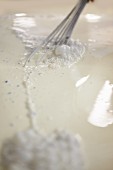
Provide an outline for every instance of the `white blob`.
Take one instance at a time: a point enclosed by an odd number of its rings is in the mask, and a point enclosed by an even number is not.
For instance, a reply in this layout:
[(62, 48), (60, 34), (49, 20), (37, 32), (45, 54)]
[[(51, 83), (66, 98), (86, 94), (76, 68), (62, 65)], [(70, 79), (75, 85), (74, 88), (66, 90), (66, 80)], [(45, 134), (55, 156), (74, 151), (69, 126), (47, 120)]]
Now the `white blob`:
[(31, 170), (31, 168), (37, 170), (47, 170), (45, 169), (54, 170), (83, 170), (84, 168), (84, 164), (83, 157), (80, 144), (80, 139), (77, 137), (65, 132), (56, 132), (49, 136), (43, 136), (35, 132), (33, 129), (23, 132), (17, 134), (11, 139), (7, 141), (6, 142), (3, 146), (2, 153), (2, 166), (8, 170)]

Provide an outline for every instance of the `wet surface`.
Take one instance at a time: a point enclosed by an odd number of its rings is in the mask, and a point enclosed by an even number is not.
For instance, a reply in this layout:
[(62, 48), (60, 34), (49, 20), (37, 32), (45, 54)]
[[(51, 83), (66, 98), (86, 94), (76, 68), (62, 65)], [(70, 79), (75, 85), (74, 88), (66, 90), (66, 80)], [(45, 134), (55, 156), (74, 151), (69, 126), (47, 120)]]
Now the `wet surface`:
[(18, 13), (13, 15), (4, 16), (0, 18), (0, 45), (1, 43), (0, 52), (0, 68), (1, 72), (0, 79), (0, 94), (1, 98), (0, 117), (1, 130), (0, 143), (5, 139), (15, 133), (15, 132), (23, 130), (30, 126), (29, 117), (29, 108), (26, 108), (26, 101), (28, 101), (26, 90), (23, 84), (24, 80), (29, 86), (30, 104), (35, 107), (35, 122), (40, 130), (48, 133), (56, 129), (63, 129), (77, 133), (81, 136), (86, 150), (87, 157), (89, 164), (89, 169), (94, 170), (98, 169), (107, 170), (112, 170), (113, 168), (112, 162), (113, 154), (113, 139), (112, 135), (113, 129), (113, 79), (112, 75), (113, 69), (113, 33), (112, 24), (113, 20), (109, 15), (109, 17), (92, 14), (83, 15), (77, 26), (75, 33), (73, 34), (73, 38), (78, 39), (85, 44), (87, 50), (84, 55), (84, 58), (70, 68), (66, 67), (61, 67), (56, 69), (52, 68), (48, 68), (38, 67), (31, 65), (24, 68), (22, 63), (25, 62), (25, 54), (37, 44), (37, 36), (45, 36), (61, 21), (64, 16), (60, 15), (52, 15), (48, 17), (44, 15), (40, 16), (35, 14)]

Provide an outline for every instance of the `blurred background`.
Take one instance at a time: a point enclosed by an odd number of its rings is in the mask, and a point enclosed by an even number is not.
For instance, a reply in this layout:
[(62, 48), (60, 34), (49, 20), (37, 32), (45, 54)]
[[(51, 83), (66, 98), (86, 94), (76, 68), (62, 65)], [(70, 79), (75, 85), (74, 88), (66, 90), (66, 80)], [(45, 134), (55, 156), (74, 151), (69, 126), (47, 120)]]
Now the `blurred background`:
[[(4, 13), (5, 12), (9, 13), (16, 12), (41, 12), (45, 13), (47, 9), (49, 9), (51, 10), (47, 12), (53, 12), (52, 9), (56, 9), (59, 8), (59, 11), (62, 11), (62, 14), (64, 10), (62, 9), (70, 8), (75, 4), (77, 0), (0, 0), (0, 14)], [(113, 5), (113, 0), (106, 0), (108, 1), (100, 0), (95, 0), (95, 3), (91, 6), (92, 13), (96, 11), (95, 10), (99, 12), (100, 13), (106, 14), (107, 13), (112, 13)], [(89, 4), (87, 8), (91, 9), (90, 8), (91, 4), (90, 6)]]

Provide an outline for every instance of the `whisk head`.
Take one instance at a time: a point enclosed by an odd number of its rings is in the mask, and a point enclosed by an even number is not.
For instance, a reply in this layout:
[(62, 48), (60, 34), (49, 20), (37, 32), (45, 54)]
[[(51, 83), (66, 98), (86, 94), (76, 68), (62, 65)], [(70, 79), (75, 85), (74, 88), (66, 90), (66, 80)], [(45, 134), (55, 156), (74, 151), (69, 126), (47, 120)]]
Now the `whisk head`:
[(59, 45), (60, 46), (64, 44), (67, 44), (69, 40), (72, 33), (74, 27), (83, 9), (87, 2), (87, 0), (80, 0), (78, 3), (72, 10), (68, 15), (58, 26), (45, 40), (42, 45), (43, 48), (51, 48), (55, 47)]
[(66, 45), (70, 46), (70, 39), (72, 32), (79, 17), (86, 4), (90, 1), (94, 2), (93, 1), (95, 0), (79, 0), (75, 7), (72, 10), (67, 16), (56, 28), (49, 36), (45, 39), (44, 40), (39, 46), (35, 48), (28, 58), (26, 62), (30, 61), (30, 60), (37, 52), (42, 50), (44, 54), (45, 53), (47, 52), (47, 50), (51, 50), (53, 51), (59, 46)]
[(55, 48), (56, 46), (60, 46), (64, 44), (68, 44), (68, 42), (70, 38), (75, 25), (82, 11), (87, 3), (87, 2), (92, 1), (92, 2), (95, 0), (79, 0), (77, 4), (68, 15), (58, 26), (45, 40), (42, 45), (43, 48)]

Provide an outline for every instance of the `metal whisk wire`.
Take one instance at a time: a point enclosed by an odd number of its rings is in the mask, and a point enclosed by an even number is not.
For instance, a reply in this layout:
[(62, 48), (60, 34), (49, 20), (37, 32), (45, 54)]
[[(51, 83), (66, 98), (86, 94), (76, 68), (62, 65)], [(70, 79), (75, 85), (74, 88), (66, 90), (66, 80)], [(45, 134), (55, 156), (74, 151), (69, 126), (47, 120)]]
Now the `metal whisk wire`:
[(67, 44), (69, 39), (70, 39), (72, 32), (77, 21), (83, 9), (87, 2), (86, 0), (81, 0), (79, 4), (78, 2), (78, 4), (75, 8), (72, 14), (74, 16), (70, 16), (69, 20), (66, 20), (69, 22), (67, 22), (65, 27), (64, 30), (61, 30), (62, 35), (60, 36), (58, 35), (57, 37), (60, 39), (56, 40), (55, 38), (56, 44), (57, 45)]
[(56, 28), (40, 45), (41, 46), (36, 47), (30, 55), (29, 55), (27, 60), (26, 63), (30, 61), (30, 60), (35, 54), (36, 53), (41, 49), (46, 49), (44, 50), (50, 49), (54, 49), (58, 46), (65, 44), (68, 44), (68, 42), (70, 38), (76, 23), (82, 11), (89, 0), (79, 0), (77, 4), (76, 5), (67, 16)]

